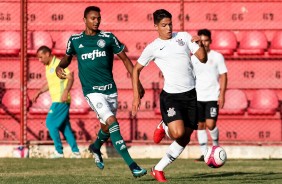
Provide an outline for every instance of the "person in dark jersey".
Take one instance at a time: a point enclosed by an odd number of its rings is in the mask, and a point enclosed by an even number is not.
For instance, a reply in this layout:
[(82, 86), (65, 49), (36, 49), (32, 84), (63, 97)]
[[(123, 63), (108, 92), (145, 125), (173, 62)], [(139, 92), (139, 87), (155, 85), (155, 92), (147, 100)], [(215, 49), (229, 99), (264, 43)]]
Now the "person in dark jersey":
[[(138, 166), (136, 162), (131, 158), (124, 140), (123, 139), (120, 132), (120, 127), (116, 117), (118, 93), (116, 85), (114, 81), (112, 72), (114, 59), (114, 54), (117, 54), (124, 64), (128, 72), (132, 75), (133, 68), (133, 64), (124, 51), (124, 47), (113, 33), (99, 30), (99, 27), (101, 20), (100, 8), (95, 6), (88, 6), (84, 12), (84, 21), (86, 28), (82, 33), (72, 35), (67, 44), (66, 54), (56, 69), (57, 75), (61, 78), (65, 78), (65, 74), (64, 70), (71, 62), (73, 55), (77, 55), (79, 77), (84, 95), (89, 105), (96, 113), (101, 123), (101, 129), (99, 130), (97, 138), (95, 142), (88, 147), (94, 156), (96, 165), (100, 169), (104, 169), (104, 163), (100, 151), (101, 145), (110, 138), (114, 147), (124, 160), (129, 167), (134, 177), (140, 177), (146, 174), (148, 171)], [(144, 90), (140, 82), (139, 84), (140, 90), (140, 95), (144, 96)]]

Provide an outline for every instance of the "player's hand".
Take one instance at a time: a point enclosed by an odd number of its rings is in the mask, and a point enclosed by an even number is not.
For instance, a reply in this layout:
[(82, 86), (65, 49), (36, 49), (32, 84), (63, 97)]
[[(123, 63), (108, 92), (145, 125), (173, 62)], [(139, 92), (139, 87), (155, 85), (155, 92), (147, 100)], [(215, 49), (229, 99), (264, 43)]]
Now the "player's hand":
[(63, 68), (62, 68), (58, 66), (56, 68), (56, 75), (61, 79), (66, 79), (67, 76)]
[(224, 106), (225, 101), (224, 97), (220, 95), (218, 101), (219, 110), (220, 108), (221, 110)]
[(39, 98), (39, 93), (38, 92), (33, 96), (32, 101), (32, 103), (36, 103), (38, 96)]
[(199, 36), (192, 36), (191, 42), (193, 42), (191, 43), (196, 42), (201, 48), (203, 45), (203, 44)]
[(68, 98), (68, 91), (64, 90), (63, 95), (62, 93), (61, 101), (63, 102), (67, 102)]
[(200, 41), (200, 37), (196, 35), (197, 36), (192, 36), (191, 42), (199, 42)]
[(141, 103), (140, 98), (135, 98), (133, 99), (132, 108), (132, 116), (135, 117), (137, 113), (138, 109), (139, 111), (140, 103)]

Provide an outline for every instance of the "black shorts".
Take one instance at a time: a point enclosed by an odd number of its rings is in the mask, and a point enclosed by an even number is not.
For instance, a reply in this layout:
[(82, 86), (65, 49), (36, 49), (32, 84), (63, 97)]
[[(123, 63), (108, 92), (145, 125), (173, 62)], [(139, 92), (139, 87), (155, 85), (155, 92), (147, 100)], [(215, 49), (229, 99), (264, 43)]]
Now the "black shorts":
[(178, 120), (183, 120), (184, 122), (185, 127), (187, 127), (191, 128), (195, 130), (198, 128), (198, 124), (197, 99), (196, 91), (197, 90), (193, 89), (192, 90), (182, 93), (172, 94), (168, 93), (163, 90), (162, 91), (160, 95), (160, 108), (163, 120), (165, 124), (167, 124), (173, 121)]
[(203, 102), (199, 101), (197, 102), (198, 108), (198, 118), (200, 122), (205, 122), (206, 119), (212, 119), (217, 120), (218, 116), (218, 106), (217, 101), (211, 101)]

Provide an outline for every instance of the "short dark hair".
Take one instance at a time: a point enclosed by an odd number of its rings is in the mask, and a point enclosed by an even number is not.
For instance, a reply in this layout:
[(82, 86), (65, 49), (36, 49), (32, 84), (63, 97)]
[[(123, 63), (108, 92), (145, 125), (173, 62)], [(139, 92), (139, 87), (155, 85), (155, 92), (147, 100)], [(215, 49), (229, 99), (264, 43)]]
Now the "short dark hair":
[(101, 12), (99, 11), (101, 11), (99, 7), (93, 6), (89, 6), (85, 9), (84, 13), (84, 17), (85, 19), (90, 11), (95, 11), (99, 13)]
[(209, 37), (211, 40), (211, 31), (207, 29), (200, 29), (199, 31), (198, 29), (198, 34), (197, 32), (198, 36), (203, 35)]
[(153, 13), (154, 23), (154, 24), (158, 24), (161, 20), (165, 18), (169, 18), (171, 19), (172, 17), (171, 12), (170, 14), (167, 10), (163, 9), (159, 9), (157, 10)]
[(36, 53), (37, 53), (41, 51), (44, 53), (51, 53), (51, 49), (47, 46), (43, 45), (44, 46), (41, 46), (38, 48)]

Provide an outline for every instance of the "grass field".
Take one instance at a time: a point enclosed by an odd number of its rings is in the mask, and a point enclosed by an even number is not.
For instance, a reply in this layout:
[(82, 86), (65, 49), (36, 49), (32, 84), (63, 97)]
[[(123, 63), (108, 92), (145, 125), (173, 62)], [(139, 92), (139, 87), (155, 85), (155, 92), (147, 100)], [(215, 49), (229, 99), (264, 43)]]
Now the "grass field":
[[(48, 159), (24, 159), (0, 158), (0, 183), (6, 184), (11, 183), (28, 183), (35, 184), (44, 183), (49, 184), (58, 183), (58, 184), (103, 183), (115, 184), (120, 183), (157, 183), (150, 175), (149, 173), (141, 178), (135, 179), (131, 174), (128, 168), (121, 159), (105, 159), (105, 169), (102, 171), (96, 168), (92, 159), (58, 159), (54, 160)], [(179, 159), (165, 169), (165, 174), (170, 183), (174, 183), (178, 184), (182, 183), (201, 184), (199, 183), (212, 184), (224, 183), (228, 184), (251, 183), (256, 184), (260, 183), (277, 184), (282, 184), (282, 160), (228, 160), (222, 168), (214, 169), (210, 168), (203, 163), (192, 161), (194, 160), (183, 159)], [(157, 163), (158, 159), (141, 159), (136, 160), (141, 166), (149, 170), (151, 166)]]

